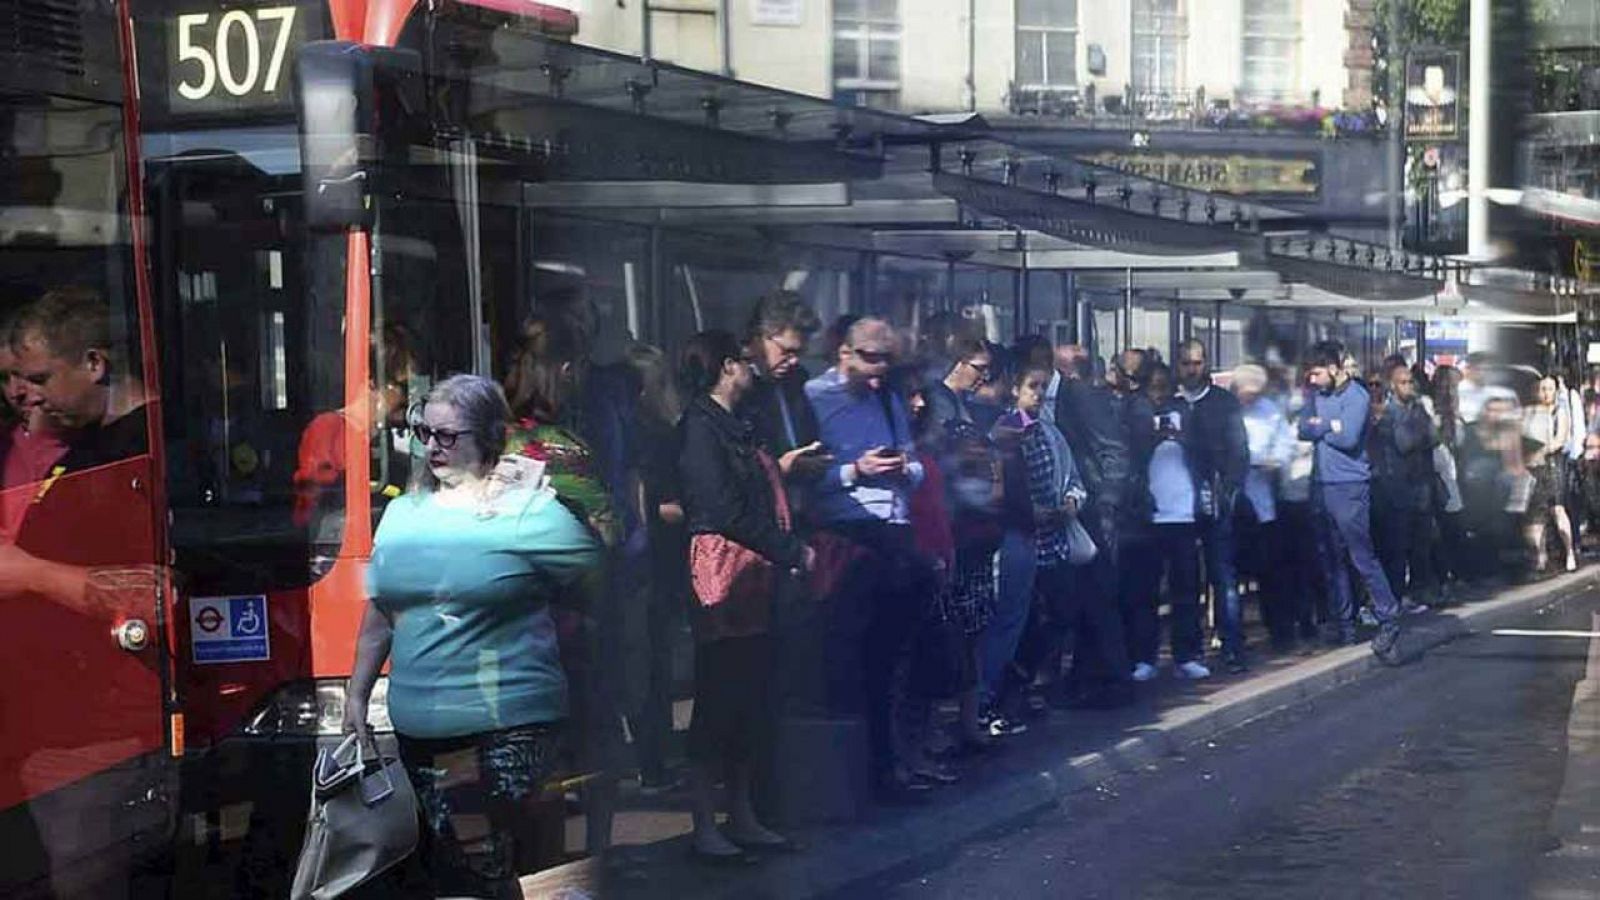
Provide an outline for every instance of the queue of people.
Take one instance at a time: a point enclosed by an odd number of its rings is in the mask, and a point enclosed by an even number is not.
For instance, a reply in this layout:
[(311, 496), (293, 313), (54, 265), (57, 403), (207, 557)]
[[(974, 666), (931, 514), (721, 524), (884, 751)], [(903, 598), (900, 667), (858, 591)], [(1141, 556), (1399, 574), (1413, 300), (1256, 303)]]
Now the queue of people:
[[(1246, 609), (1254, 603), (1273, 653), (1368, 640), (1381, 661), (1402, 662), (1406, 617), (1461, 601), (1468, 585), (1576, 568), (1600, 514), (1600, 378), (1542, 377), (1519, 393), (1489, 357), (1430, 370), (1395, 356), (1366, 373), (1333, 341), (1309, 347), (1296, 370), (1245, 363), (1219, 375), (1205, 343), (1184, 341), (1169, 365), (1155, 349), (1126, 349), (1101, 365), (1083, 348), (1029, 335), (1006, 347), (988, 341), (960, 317), (936, 316), (915, 336), (878, 317), (847, 317), (828, 328), (826, 369), (812, 374), (801, 363), (822, 325), (799, 296), (781, 292), (759, 299), (744, 334), (701, 332), (676, 355), (635, 343), (614, 366), (595, 365), (583, 304), (551, 303), (528, 323), (504, 383), (465, 374), (443, 379), (403, 413), (413, 449), (409, 486), (387, 505), (374, 539), (366, 609), (343, 721), (365, 736), (372, 689), (387, 663), (390, 717), (427, 826), (416, 869), (434, 893), (517, 897), (516, 875), (550, 859), (550, 785), (582, 774), (591, 851), (607, 847), (620, 774), (636, 768), (641, 793), (672, 792), (673, 652), (684, 621), (693, 635), (693, 706), (686, 765), (695, 859), (726, 866), (800, 848), (778, 829), (774, 736), (785, 717), (862, 722), (864, 779), (879, 802), (911, 803), (962, 778), (962, 762), (991, 753), (1051, 708), (1109, 708), (1135, 702), (1144, 683), (1244, 673), (1265, 648), (1251, 646)], [(27, 479), (117, 455), (143, 398), (127, 387), (97, 299), (60, 291), (6, 323), (1, 349), (6, 471)], [(301, 447), (306, 526), (332, 483), (317, 434), (347, 432), (340, 413)], [(371, 419), (388, 429), (404, 407), (397, 384), (373, 386)], [(389, 334), (380, 357), (410, 366)]]
[[(686, 747), (694, 858), (735, 866), (799, 847), (774, 826), (774, 736), (783, 717), (833, 716), (864, 722), (866, 778), (878, 802), (909, 803), (962, 779), (961, 762), (990, 753), (1051, 708), (1109, 708), (1134, 702), (1143, 683), (1244, 673), (1253, 663), (1245, 608), (1255, 603), (1273, 653), (1369, 641), (1382, 662), (1403, 662), (1405, 618), (1461, 599), (1463, 585), (1551, 567), (1574, 569), (1600, 484), (1600, 440), (1585, 395), (1545, 378), (1524, 408), (1486, 360), (1428, 371), (1396, 357), (1364, 375), (1336, 342), (1311, 346), (1296, 372), (1246, 363), (1219, 377), (1203, 342), (1183, 342), (1170, 366), (1156, 350), (1128, 349), (1099, 368), (1083, 349), (1030, 336), (1004, 348), (946, 318), (920, 337), (870, 315), (833, 324), (827, 368), (813, 375), (800, 362), (821, 324), (795, 294), (762, 297), (743, 336), (713, 330), (692, 337), (674, 365), (660, 349), (636, 344), (626, 355), (631, 398), (618, 435), (625, 457), (613, 468), (586, 434), (583, 329), (555, 314), (535, 319), (511, 374), (508, 403), (491, 384), (450, 379), (431, 393), (415, 431), (430, 453), (423, 477), (377, 532), (369, 613), (348, 721), (360, 728), (363, 696), (384, 657), (394, 662), (393, 717), (434, 819), (440, 884), (484, 886), (522, 857), (494, 812), (549, 772), (553, 740), (621, 744), (614, 721), (625, 718), (643, 793), (671, 791), (672, 640), (683, 617), (694, 635), (693, 713)], [(517, 568), (547, 625), (460, 648), (403, 621), (418, 598), (404, 572), (460, 570), (459, 588), (501, 595), (517, 583), (471, 567), (470, 552), (432, 563), (407, 540), (469, 512), (449, 543)], [(459, 796), (431, 785), (442, 753), (474, 752), (495, 786)], [(491, 712), (426, 687), (481, 677), (488, 658), (508, 700)], [(566, 757), (614, 776), (631, 762), (613, 747)], [(462, 845), (459, 809), (482, 809), (492, 840)], [(609, 630), (630, 617), (647, 622), (642, 643), (622, 649)], [(613, 665), (645, 682), (639, 690), (606, 686)], [(584, 687), (562, 701), (567, 675)], [(626, 472), (620, 491), (602, 472)]]

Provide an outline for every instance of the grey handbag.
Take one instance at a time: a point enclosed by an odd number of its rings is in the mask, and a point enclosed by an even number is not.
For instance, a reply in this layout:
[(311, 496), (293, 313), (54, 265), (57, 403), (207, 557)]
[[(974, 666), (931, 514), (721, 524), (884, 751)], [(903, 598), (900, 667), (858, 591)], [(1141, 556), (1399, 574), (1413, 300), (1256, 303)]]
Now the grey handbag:
[(311, 806), (301, 853), (291, 892), (291, 900), (333, 900), (404, 860), (417, 846), (419, 825), (415, 794), (399, 759), (365, 761), (358, 736), (352, 733), (335, 750), (320, 749), (312, 773)]
[(1068, 521), (1065, 527), (1069, 551), (1069, 564), (1075, 566), (1087, 565), (1095, 559), (1098, 553), (1098, 548), (1086, 528), (1078, 518), (1074, 517)]

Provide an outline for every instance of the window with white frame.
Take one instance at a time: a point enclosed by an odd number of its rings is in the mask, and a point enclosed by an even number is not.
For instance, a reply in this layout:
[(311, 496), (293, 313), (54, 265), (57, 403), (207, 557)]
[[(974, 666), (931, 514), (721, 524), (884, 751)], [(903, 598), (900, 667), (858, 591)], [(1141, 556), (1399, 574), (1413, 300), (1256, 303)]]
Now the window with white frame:
[(1299, 0), (1243, 0), (1242, 80), (1241, 92), (1246, 101), (1279, 101), (1290, 98), (1295, 88), (1301, 35), (1300, 30)]
[(1076, 52), (1078, 17), (1078, 0), (1016, 0), (1016, 84), (1021, 89), (1042, 89), (1076, 86)]
[(1184, 52), (1188, 32), (1183, 0), (1134, 0), (1133, 15), (1133, 87), (1135, 94), (1171, 94), (1185, 91)]
[(833, 71), (836, 90), (842, 92), (894, 91), (900, 87), (900, 65), (902, 32), (898, 0), (834, 0)]

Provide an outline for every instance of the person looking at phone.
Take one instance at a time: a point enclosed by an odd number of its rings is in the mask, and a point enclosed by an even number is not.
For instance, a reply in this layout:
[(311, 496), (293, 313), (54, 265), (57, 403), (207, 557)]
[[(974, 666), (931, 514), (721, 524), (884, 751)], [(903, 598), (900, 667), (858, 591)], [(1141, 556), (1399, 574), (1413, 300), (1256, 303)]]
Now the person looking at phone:
[(1198, 503), (1197, 483), (1189, 447), (1191, 411), (1176, 398), (1171, 372), (1164, 364), (1152, 363), (1147, 368), (1147, 393), (1153, 409), (1154, 444), (1146, 464), (1151, 519), (1139, 542), (1139, 564), (1127, 567), (1127, 615), (1134, 681), (1149, 681), (1156, 677), (1160, 642), (1159, 606), (1162, 577), (1166, 576), (1171, 613), (1170, 636), (1175, 678), (1193, 680), (1208, 678), (1212, 673), (1204, 663), (1204, 644), (1199, 602), (1200, 585)]
[(1241, 605), (1235, 566), (1236, 538), (1234, 528), (1234, 510), (1249, 468), (1248, 438), (1239, 402), (1232, 393), (1213, 385), (1205, 343), (1190, 339), (1181, 344), (1174, 362), (1179, 388), (1175, 400), (1184, 410), (1189, 434), (1186, 442), (1196, 483), (1198, 523), (1205, 556), (1206, 572), (1217, 601), (1216, 622), (1222, 643), (1223, 663), (1231, 674), (1246, 670)]
[(761, 297), (753, 311), (746, 334), (746, 353), (754, 365), (755, 381), (737, 413), (751, 424), (756, 443), (776, 460), (795, 497), (795, 486), (812, 484), (832, 462), (819, 443), (817, 422), (804, 393), (808, 375), (799, 359), (820, 327), (820, 320), (799, 295), (784, 290)]
[(926, 385), (924, 392), (929, 407), (927, 413), (932, 419), (932, 424), (942, 429), (955, 421), (973, 423), (973, 415), (968, 406), (969, 395), (989, 381), (994, 361), (987, 345), (978, 337), (964, 336), (953, 340), (954, 360), (942, 378)]
[(1377, 555), (1371, 533), (1371, 471), (1365, 441), (1371, 403), (1366, 388), (1351, 378), (1343, 363), (1343, 346), (1328, 340), (1314, 345), (1304, 367), (1311, 396), (1301, 412), (1299, 436), (1314, 443), (1313, 504), (1321, 563), (1329, 602), (1329, 640), (1342, 645), (1355, 643), (1355, 603), (1349, 568), (1354, 567), (1371, 596), (1380, 627), (1371, 648), (1380, 661), (1393, 664), (1400, 630), (1398, 602)]
[(864, 703), (875, 779), (885, 799), (902, 799), (914, 788), (898, 775), (905, 767), (895, 756), (891, 725), (895, 699), (891, 690), (895, 668), (908, 648), (912, 632), (937, 586), (931, 564), (916, 552), (909, 514), (911, 494), (924, 478), (924, 469), (917, 457), (907, 407), (886, 383), (897, 348), (896, 334), (885, 320), (868, 316), (851, 325), (838, 349), (836, 365), (806, 384), (806, 393), (818, 421), (822, 445), (837, 460), (817, 482), (811, 514), (830, 540), (848, 547), (858, 556), (825, 603), (839, 626), (831, 632), (829, 652), (839, 656), (827, 665), (829, 705), (847, 710)]

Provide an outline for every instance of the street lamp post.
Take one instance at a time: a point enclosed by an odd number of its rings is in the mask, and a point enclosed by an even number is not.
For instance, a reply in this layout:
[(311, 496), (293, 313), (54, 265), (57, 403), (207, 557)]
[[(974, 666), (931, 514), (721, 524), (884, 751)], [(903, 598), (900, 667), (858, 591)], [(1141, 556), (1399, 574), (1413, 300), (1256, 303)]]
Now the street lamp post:
[(1489, 253), (1489, 207), (1490, 149), (1489, 132), (1490, 126), (1491, 0), (1471, 0), (1469, 34), (1468, 208), (1467, 236), (1468, 256), (1475, 260), (1487, 259)]

